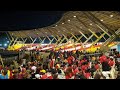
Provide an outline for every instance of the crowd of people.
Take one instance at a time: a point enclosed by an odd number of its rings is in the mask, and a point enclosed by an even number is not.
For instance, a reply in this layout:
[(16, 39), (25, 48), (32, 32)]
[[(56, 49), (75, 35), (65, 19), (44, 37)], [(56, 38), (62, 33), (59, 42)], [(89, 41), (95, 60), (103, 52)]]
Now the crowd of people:
[(55, 51), (51, 51), (48, 57), (44, 60), (43, 57), (45, 55), (40, 55), (39, 52), (35, 54), (35, 56), (33, 59), (33, 55), (31, 60), (26, 60), (26, 61), (24, 60), (29, 58), (25, 58), (18, 61), (13, 60), (13, 62), (11, 63), (7, 63), (7, 64), (3, 66), (3, 63), (0, 63), (0, 79), (119, 79), (120, 77), (120, 56), (119, 52), (115, 52), (106, 54), (105, 53), (89, 55), (85, 53), (80, 53), (82, 52), (76, 51), (74, 54), (72, 51), (70, 52), (63, 51), (65, 52), (57, 51), (56, 53)]

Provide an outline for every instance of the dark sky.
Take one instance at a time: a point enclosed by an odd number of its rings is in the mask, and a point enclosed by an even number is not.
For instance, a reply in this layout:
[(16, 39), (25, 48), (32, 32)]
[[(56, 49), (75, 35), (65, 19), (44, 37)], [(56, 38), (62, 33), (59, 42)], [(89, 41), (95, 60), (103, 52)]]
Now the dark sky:
[(60, 20), (60, 19), (65, 11), (12, 11), (10, 12), (6, 11), (4, 12), (0, 12), (0, 31), (7, 30), (5, 31), (10, 30), (12, 30), (31, 29), (45, 27), (53, 24)]

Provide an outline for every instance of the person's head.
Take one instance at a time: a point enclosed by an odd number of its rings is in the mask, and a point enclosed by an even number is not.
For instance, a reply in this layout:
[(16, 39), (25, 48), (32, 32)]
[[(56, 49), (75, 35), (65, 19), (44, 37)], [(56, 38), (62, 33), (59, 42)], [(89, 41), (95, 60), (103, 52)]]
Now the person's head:
[(71, 67), (73, 65), (69, 64), (68, 67)]
[(81, 71), (80, 70), (78, 74), (80, 75), (83, 75), (83, 72)]
[(113, 61), (113, 58), (110, 58), (111, 61)]
[(69, 71), (67, 71), (66, 70), (65, 75), (69, 75)]
[(7, 73), (7, 69), (3, 68), (5, 69), (1, 70), (1, 73), (4, 75), (8, 74)]
[(61, 74), (62, 73), (60, 69), (58, 70), (58, 74)]
[(54, 74), (53, 77), (53, 79), (58, 79), (58, 74)]
[(23, 68), (26, 68), (26, 65), (23, 65)]
[(44, 70), (40, 70), (41, 75), (44, 75), (46, 72), (46, 70), (42, 69)]
[(84, 73), (90, 73), (90, 69), (88, 69), (84, 71), (86, 72)]
[(54, 74), (58, 73), (57, 72), (55, 69), (51, 69), (51, 73)]
[(94, 79), (100, 79), (101, 77), (101, 75), (97, 73), (96, 73), (94, 77)]

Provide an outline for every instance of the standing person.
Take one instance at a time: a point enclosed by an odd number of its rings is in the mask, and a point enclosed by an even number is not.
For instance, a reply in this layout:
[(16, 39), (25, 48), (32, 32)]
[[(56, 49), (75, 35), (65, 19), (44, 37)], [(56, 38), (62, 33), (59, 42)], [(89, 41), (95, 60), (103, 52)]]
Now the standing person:
[(42, 53), (40, 57), (41, 57), (41, 62), (43, 62), (43, 57), (44, 57)]
[(68, 55), (66, 51), (64, 51), (64, 56), (63, 54), (65, 60), (66, 58), (67, 60)]
[(79, 57), (79, 51), (77, 49), (76, 53), (78, 59)]
[(7, 72), (6, 68), (5, 70), (4, 68), (2, 71), (1, 69), (0, 79), (9, 79)]
[(50, 64), (50, 68), (54, 68), (55, 61), (54, 57), (52, 60), (51, 58)]

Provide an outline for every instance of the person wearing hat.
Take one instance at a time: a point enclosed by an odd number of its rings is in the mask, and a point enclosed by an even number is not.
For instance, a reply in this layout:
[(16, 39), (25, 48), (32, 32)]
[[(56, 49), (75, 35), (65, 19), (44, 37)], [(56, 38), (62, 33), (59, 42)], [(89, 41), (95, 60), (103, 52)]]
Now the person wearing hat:
[(46, 70), (42, 69), (43, 70), (40, 70), (41, 75), (41, 79), (47, 79), (47, 77)]

